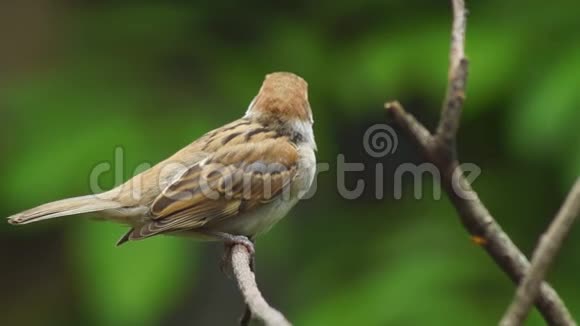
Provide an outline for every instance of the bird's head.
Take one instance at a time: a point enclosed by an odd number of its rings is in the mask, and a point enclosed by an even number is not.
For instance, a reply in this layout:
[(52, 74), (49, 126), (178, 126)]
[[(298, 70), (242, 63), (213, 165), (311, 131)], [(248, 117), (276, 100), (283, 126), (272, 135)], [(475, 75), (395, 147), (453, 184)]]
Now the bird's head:
[(308, 84), (304, 79), (290, 72), (275, 72), (267, 75), (258, 93), (250, 105), (246, 116), (263, 119), (276, 119), (285, 122), (306, 122), (312, 124), (313, 120), (312, 112), (308, 100)]

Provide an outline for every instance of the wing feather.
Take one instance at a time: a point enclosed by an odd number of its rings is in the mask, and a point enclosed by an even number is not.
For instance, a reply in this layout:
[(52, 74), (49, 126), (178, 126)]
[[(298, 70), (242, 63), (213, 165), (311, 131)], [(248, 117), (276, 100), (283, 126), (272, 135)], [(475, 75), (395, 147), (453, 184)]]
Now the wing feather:
[[(296, 146), (285, 137), (261, 137), (267, 130), (249, 131), (245, 136), (235, 135), (229, 142), (202, 161), (195, 164), (172, 183), (156, 198), (151, 206), (152, 220), (133, 230), (127, 237), (130, 240), (142, 239), (156, 234), (201, 228), (208, 223), (236, 217), (249, 210), (255, 209), (283, 195), (297, 175), (298, 153)], [(249, 142), (238, 143), (232, 140), (246, 137)]]

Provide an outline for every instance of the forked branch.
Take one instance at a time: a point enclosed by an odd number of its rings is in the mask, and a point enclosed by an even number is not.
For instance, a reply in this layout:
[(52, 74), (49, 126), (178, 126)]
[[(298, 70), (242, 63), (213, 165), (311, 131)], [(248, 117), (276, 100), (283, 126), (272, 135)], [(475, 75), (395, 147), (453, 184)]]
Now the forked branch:
[[(453, 8), (453, 23), (451, 41), (449, 82), (437, 130), (433, 135), (397, 102), (384, 104), (392, 120), (413, 139), (428, 160), (434, 164), (441, 171), (441, 183), (452, 203), (456, 209), (462, 223), (473, 238), (477, 240), (496, 263), (517, 284), (524, 276), (529, 267), (529, 262), (492, 216), (464, 176), (458, 161), (456, 151), (456, 141), (465, 94), (468, 71), (468, 61), (465, 57), (464, 45), (465, 41), (466, 15), (464, 0), (452, 0)], [(551, 325), (576, 325), (564, 303), (549, 284), (542, 282), (535, 303), (545, 320)]]

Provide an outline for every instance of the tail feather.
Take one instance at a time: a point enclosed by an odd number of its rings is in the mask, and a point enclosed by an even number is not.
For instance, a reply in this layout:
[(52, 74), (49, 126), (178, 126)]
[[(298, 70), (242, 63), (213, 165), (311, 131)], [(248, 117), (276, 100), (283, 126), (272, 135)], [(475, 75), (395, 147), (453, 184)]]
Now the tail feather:
[(117, 202), (100, 198), (94, 195), (89, 195), (61, 200), (45, 204), (9, 217), (8, 222), (14, 225), (20, 225), (58, 217), (67, 216), (113, 209), (122, 207), (122, 205)]
[(116, 245), (117, 247), (122, 245), (127, 242), (131, 240), (131, 236), (134, 230), (135, 229), (131, 228), (117, 241)]

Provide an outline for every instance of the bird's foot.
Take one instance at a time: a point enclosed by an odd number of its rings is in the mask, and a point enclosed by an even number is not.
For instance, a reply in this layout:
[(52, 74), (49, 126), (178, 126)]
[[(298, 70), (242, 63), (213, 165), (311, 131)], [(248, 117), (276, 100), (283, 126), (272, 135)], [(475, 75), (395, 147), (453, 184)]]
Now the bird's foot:
[(231, 273), (229, 271), (231, 264), (231, 258), (232, 250), (235, 245), (241, 245), (245, 247), (250, 255), (250, 267), (252, 271), (254, 271), (255, 261), (255, 249), (254, 242), (249, 238), (245, 236), (241, 235), (233, 235), (228, 233), (218, 232), (213, 232), (210, 234), (223, 241), (225, 246), (224, 251), (220, 265), (220, 269), (227, 275), (231, 276)]
[(255, 249), (254, 242), (247, 237), (246, 236), (238, 235), (233, 235), (227, 234), (227, 236), (224, 240), (225, 245), (230, 247), (230, 251), (235, 245), (243, 245), (248, 251), (252, 258), (255, 254)]

